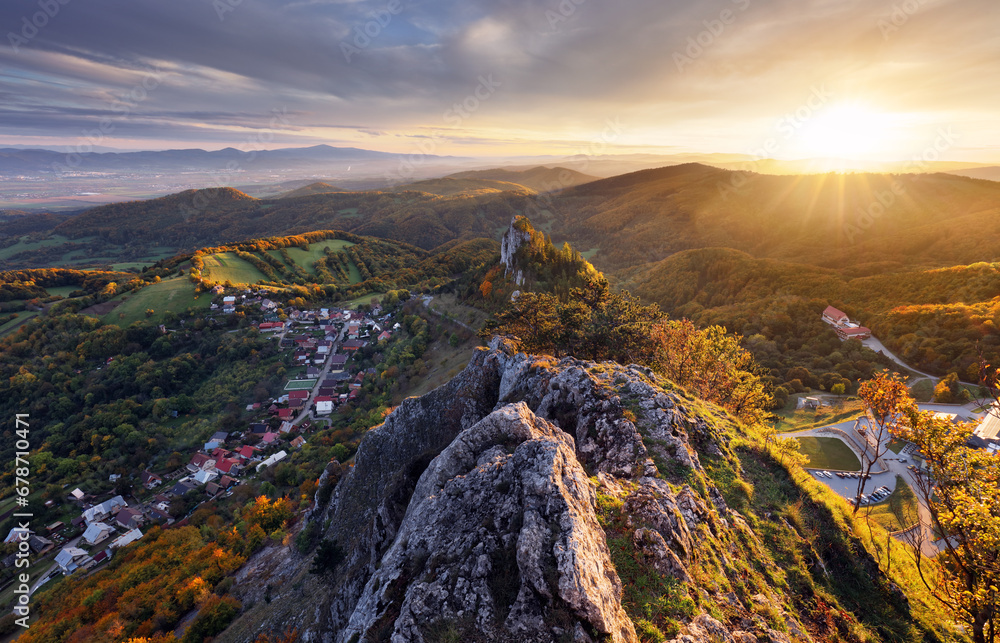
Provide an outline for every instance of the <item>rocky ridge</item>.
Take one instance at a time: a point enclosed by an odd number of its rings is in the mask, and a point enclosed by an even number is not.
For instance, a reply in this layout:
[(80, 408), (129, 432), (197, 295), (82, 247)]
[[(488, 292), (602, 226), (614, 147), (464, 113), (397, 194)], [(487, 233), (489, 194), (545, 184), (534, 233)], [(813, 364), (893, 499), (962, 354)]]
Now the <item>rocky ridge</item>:
[[(349, 553), (337, 576), (322, 622), (303, 631), (303, 640), (348, 643), (383, 641), (638, 642), (636, 625), (623, 606), (623, 586), (612, 558), (602, 504), (619, 505), (635, 555), (664, 579), (683, 587), (691, 583), (700, 542), (730, 528), (752, 542), (757, 538), (706, 477), (697, 452), (722, 455), (728, 440), (726, 433), (685, 407), (686, 400), (670, 390), (647, 369), (525, 355), (511, 342), (500, 338), (476, 353), (467, 369), (446, 385), (422, 397), (407, 399), (360, 443), (354, 467), (338, 482), (329, 505), (312, 517), (329, 525), (327, 534)], [(760, 634), (782, 642), (789, 638), (750, 616), (745, 630), (728, 628), (707, 614), (693, 614), (682, 641), (748, 640)]]

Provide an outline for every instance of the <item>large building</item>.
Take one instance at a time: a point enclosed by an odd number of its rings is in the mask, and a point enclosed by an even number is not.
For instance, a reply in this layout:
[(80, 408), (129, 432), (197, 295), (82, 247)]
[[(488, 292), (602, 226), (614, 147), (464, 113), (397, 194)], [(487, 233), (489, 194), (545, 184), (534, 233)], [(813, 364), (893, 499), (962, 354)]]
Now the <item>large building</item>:
[(862, 326), (852, 324), (835, 328), (837, 334), (842, 340), (851, 339), (857, 339), (861, 340), (870, 338), (872, 334), (870, 329)]
[(836, 327), (849, 323), (849, 318), (847, 314), (837, 309), (832, 306), (828, 306), (823, 313), (822, 318), (825, 322)]
[(870, 338), (872, 334), (871, 330), (855, 322), (851, 322), (847, 314), (832, 306), (828, 306), (824, 311), (822, 315), (822, 320), (827, 323), (833, 326), (838, 336), (841, 340), (854, 339), (864, 340)]

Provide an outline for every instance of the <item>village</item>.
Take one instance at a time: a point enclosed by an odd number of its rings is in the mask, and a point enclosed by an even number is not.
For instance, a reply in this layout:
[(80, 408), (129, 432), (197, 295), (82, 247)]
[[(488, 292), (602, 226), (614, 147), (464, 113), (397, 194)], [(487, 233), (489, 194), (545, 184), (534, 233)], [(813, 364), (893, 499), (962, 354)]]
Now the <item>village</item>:
[[(58, 520), (38, 533), (15, 528), (8, 533), (4, 544), (27, 542), (36, 569), (34, 591), (54, 575), (96, 570), (113, 557), (116, 550), (140, 539), (150, 526), (183, 526), (200, 504), (232, 495), (236, 489), (265, 469), (284, 460), (307, 443), (307, 435), (326, 426), (335, 408), (357, 399), (366, 377), (374, 376), (374, 369), (362, 369), (351, 362), (355, 352), (369, 345), (388, 341), (400, 327), (391, 313), (383, 314), (382, 306), (373, 302), (366, 312), (337, 308), (283, 309), (262, 290), (247, 290), (231, 295), (220, 285), (211, 291), (218, 303), (212, 303), (208, 316), (236, 314), (238, 308), (248, 317), (261, 318), (250, 325), (277, 342), (287, 367), (284, 391), (267, 402), (248, 404), (245, 409), (245, 429), (231, 432), (217, 431), (199, 448), (184, 455), (187, 463), (158, 473), (146, 469), (133, 477), (131, 493), (104, 493), (96, 497), (77, 487), (65, 496), (65, 502), (75, 504), (81, 513), (68, 524)], [(13, 552), (2, 560), (3, 568), (14, 568), (18, 556)], [(43, 565), (51, 556), (54, 564), (45, 571)], [(121, 475), (111, 475), (109, 482), (118, 483)]]

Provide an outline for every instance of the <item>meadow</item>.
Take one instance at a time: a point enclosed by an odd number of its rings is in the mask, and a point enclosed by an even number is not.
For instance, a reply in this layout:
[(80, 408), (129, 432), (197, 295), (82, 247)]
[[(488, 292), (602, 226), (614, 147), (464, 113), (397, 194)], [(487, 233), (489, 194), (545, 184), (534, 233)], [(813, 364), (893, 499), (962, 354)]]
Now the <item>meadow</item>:
[(161, 322), (167, 311), (182, 312), (188, 308), (209, 308), (212, 298), (208, 293), (195, 294), (195, 287), (187, 277), (175, 277), (146, 287), (135, 293), (130, 293), (118, 299), (123, 302), (102, 317), (103, 321), (126, 327), (134, 322), (146, 319), (146, 309), (155, 311), (148, 319), (155, 322)]

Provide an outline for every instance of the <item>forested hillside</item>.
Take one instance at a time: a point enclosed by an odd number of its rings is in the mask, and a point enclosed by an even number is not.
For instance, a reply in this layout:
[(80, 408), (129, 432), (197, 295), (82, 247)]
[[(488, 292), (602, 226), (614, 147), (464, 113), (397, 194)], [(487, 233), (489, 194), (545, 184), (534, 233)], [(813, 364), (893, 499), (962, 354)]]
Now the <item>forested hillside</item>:
[(614, 177), (563, 191), (552, 205), (560, 221), (553, 231), (569, 231), (602, 250), (593, 259), (600, 269), (617, 270), (665, 258), (681, 250), (719, 246), (741, 250), (759, 258), (771, 258), (831, 268), (880, 273), (895, 266), (942, 267), (1000, 258), (1000, 183), (941, 174), (928, 175), (834, 174), (799, 176), (772, 176), (726, 171), (695, 163)]
[[(309, 186), (307, 195), (257, 200), (232, 189), (192, 191), (160, 199), (97, 207), (59, 225), (56, 231), (84, 249), (135, 253), (168, 244), (180, 248), (231, 245), (241, 240), (335, 229), (407, 244), (374, 250), (375, 255), (399, 254), (399, 260), (377, 270), (404, 271), (400, 276), (363, 290), (365, 258), (353, 256), (366, 248), (348, 249), (315, 265), (316, 256), (299, 270), (274, 252), (233, 259), (254, 264), (244, 272), (258, 281), (329, 285), (361, 292), (414, 283), (431, 268), (418, 253), (476, 239), (499, 239), (512, 217), (525, 214), (556, 248), (568, 240), (613, 280), (673, 314), (722, 325), (750, 337), (761, 336), (757, 351), (768, 351), (771, 341), (780, 357), (764, 360), (783, 371), (806, 364), (788, 356), (802, 345), (836, 345), (827, 329), (815, 322), (825, 305), (836, 304), (871, 327), (886, 344), (917, 367), (937, 372), (956, 371), (966, 378), (980, 344), (991, 357), (999, 344), (993, 324), (994, 300), (1000, 293), (994, 268), (978, 264), (1000, 260), (1000, 184), (947, 174), (920, 175), (834, 174), (799, 176), (767, 176), (687, 164), (590, 181), (549, 194), (531, 193), (564, 178), (566, 185), (592, 178), (543, 168), (471, 172), (381, 192), (326, 192), (329, 186)], [(510, 294), (492, 274), (476, 276), (462, 286), (495, 290), (494, 300)], [(869, 370), (861, 363), (846, 370), (833, 363), (814, 367), (824, 372), (839, 372), (854, 383)], [(59, 246), (36, 250), (53, 259), (64, 254)], [(30, 259), (24, 251), (7, 259), (7, 266)], [(773, 320), (785, 315), (791, 320), (783, 325)], [(767, 310), (769, 322), (760, 321), (760, 311)], [(442, 279), (448, 267), (432, 275)]]

